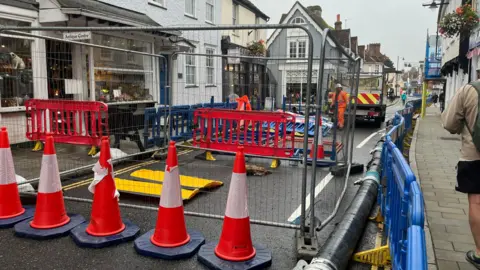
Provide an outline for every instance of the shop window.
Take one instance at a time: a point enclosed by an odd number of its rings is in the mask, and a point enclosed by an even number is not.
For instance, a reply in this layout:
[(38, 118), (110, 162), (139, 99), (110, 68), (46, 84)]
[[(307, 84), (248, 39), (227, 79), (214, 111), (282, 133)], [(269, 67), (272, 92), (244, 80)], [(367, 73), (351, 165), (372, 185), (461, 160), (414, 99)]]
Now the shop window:
[(106, 48), (94, 48), (94, 75), (96, 99), (105, 102), (121, 102), (136, 101), (153, 100), (152, 94), (156, 86), (154, 72), (154, 62), (153, 57), (136, 53), (134, 52), (140, 52), (151, 53), (151, 43), (143, 41), (112, 36), (93, 34), (93, 43), (115, 48), (118, 48), (133, 51), (129, 52), (116, 51)]
[[(33, 41), (32, 39), (3, 34), (0, 34), (0, 107), (8, 107), (23, 106), (25, 101), (33, 97), (32, 49)], [(0, 24), (14, 26), (30, 26), (29, 23), (20, 22), (9, 20), (0, 19)]]
[[(215, 80), (214, 72), (215, 74), (215, 68), (214, 57), (212, 56), (207, 56), (206, 59), (206, 84), (209, 85), (214, 85), (215, 83), (214, 78)], [(206, 54), (211, 55), (215, 54), (215, 50), (210, 48), (207, 48), (206, 50)]]
[[(186, 77), (186, 84), (191, 86), (197, 84), (196, 73), (197, 72), (196, 67), (196, 56), (194, 55), (185, 55), (185, 63), (186, 71), (185, 69)], [(195, 49), (191, 48), (188, 53), (195, 53)]]

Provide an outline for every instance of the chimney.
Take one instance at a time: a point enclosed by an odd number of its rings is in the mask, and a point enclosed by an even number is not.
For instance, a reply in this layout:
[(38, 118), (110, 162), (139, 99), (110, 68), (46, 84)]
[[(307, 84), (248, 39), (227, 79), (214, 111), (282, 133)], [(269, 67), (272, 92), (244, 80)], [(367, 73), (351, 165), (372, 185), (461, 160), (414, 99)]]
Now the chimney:
[(381, 56), (381, 44), (379, 43), (373, 43), (368, 46), (368, 53), (370, 56), (374, 56), (378, 57)]
[(335, 23), (335, 30), (342, 30), (342, 23), (340, 19), (340, 14), (337, 14), (337, 21)]
[(353, 53), (358, 54), (357, 50), (358, 42), (358, 37), (351, 37), (351, 48), (352, 52), (355, 52)]
[(321, 17), (322, 15), (322, 10), (320, 6), (316, 5), (317, 6), (311, 6), (306, 8), (310, 11), (310, 12), (316, 16)]
[(365, 45), (362, 45), (358, 46), (358, 54), (361, 58), (365, 59)]

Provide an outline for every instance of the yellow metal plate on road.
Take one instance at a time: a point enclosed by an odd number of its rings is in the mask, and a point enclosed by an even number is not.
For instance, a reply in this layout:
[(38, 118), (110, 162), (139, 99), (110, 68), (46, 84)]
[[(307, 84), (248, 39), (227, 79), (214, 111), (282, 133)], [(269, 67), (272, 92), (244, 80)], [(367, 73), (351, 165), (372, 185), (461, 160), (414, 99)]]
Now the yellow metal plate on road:
[[(140, 195), (156, 197), (160, 197), (162, 190), (163, 185), (162, 184), (147, 182), (115, 178), (116, 188), (121, 192), (136, 194)], [(189, 189), (181, 189), (181, 195), (183, 200), (190, 200), (201, 190), (197, 188), (193, 190)]]
[[(198, 189), (196, 188), (205, 189), (210, 189), (224, 185), (223, 182), (200, 178), (190, 176), (180, 175), (180, 183), (182, 187), (189, 188)], [(157, 171), (145, 169), (140, 170), (135, 171), (130, 175), (133, 177), (158, 182), (163, 182), (164, 176), (164, 171)]]

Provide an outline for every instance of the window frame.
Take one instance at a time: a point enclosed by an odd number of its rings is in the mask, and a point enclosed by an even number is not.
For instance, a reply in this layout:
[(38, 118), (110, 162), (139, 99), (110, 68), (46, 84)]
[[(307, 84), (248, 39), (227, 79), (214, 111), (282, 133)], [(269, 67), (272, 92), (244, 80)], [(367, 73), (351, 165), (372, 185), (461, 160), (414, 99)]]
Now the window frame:
[[(239, 25), (239, 4), (235, 3), (233, 3), (232, 6), (232, 25)], [(233, 33), (236, 34), (238, 33), (238, 30), (234, 29), (236, 30), (233, 30)]]
[[(215, 70), (216, 72), (215, 58), (213, 55), (215, 54), (215, 48), (211, 47), (205, 47), (205, 54), (211, 54), (212, 56), (206, 56), (205, 59), (205, 75), (206, 79), (205, 84), (207, 86), (215, 86)], [(212, 70), (212, 80), (213, 81), (209, 82), (209, 73), (208, 75), (209, 70)], [(211, 62), (212, 66), (208, 66), (209, 58), (211, 58)]]
[[(205, 21), (208, 23), (215, 24), (216, 19), (215, 16), (215, 0), (206, 0), (205, 3), (206, 10), (205, 11)], [(208, 11), (210, 7), (211, 9), (211, 15), (212, 19), (210, 20), (207, 15), (208, 15)]]
[[(256, 41), (260, 40), (260, 29), (256, 29), (255, 32), (255, 40), (258, 40)], [(260, 25), (260, 17), (256, 17), (255, 19), (255, 23), (256, 25)]]
[(162, 8), (166, 8), (166, 1), (168, 0), (148, 0), (148, 3)]
[[(188, 86), (192, 87), (194, 86), (198, 86), (198, 78), (197, 74), (198, 68), (198, 59), (197, 55), (195, 55), (185, 54), (185, 85)], [(193, 79), (193, 83), (189, 83), (188, 81), (188, 77), (189, 73), (187, 72), (188, 68), (189, 67), (194, 67), (192, 75), (194, 76)], [(188, 52), (188, 53), (192, 53), (194, 54), (196, 53), (196, 49), (194, 48), (190, 48)], [(189, 65), (187, 59), (189, 58), (193, 59), (193, 65), (190, 64)]]
[[(306, 24), (306, 22), (304, 18), (300, 17), (296, 17), (292, 19), (291, 22), (293, 24)], [(301, 22), (295, 22), (297, 19), (303, 21)]]
[[(306, 58), (307, 56), (309, 43), (308, 45), (308, 39), (306, 38), (288, 38), (287, 41), (287, 52), (288, 58), (292, 59), (287, 61), (291, 61), (293, 60), (300, 61), (307, 61), (299, 58)], [(304, 57), (300, 57), (300, 45), (301, 43), (305, 43), (305, 48)], [(292, 43), (295, 43), (295, 48), (294, 57), (292, 57), (292, 53), (291, 51), (292, 47)]]
[[(190, 17), (196, 18), (196, 5), (197, 0), (185, 0), (184, 13), (186, 15)], [(192, 5), (192, 13), (189, 13), (187, 10), (187, 4), (188, 2), (186, 1), (190, 1)]]

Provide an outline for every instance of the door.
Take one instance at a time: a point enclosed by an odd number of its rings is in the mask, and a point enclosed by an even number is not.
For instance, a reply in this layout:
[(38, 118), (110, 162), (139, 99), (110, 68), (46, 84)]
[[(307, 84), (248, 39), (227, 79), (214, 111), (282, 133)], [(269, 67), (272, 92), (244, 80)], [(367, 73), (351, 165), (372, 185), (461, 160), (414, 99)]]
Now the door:
[(168, 105), (170, 97), (169, 96), (169, 92), (170, 90), (168, 80), (169, 82), (168, 71), (167, 73), (168, 67), (168, 62), (169, 56), (167, 55), (162, 55), (166, 58), (160, 58), (160, 104), (164, 105)]

